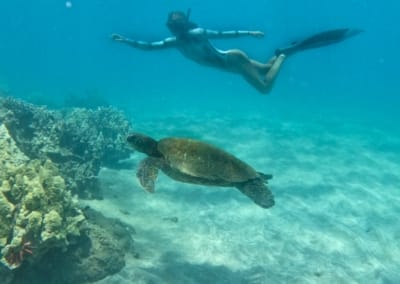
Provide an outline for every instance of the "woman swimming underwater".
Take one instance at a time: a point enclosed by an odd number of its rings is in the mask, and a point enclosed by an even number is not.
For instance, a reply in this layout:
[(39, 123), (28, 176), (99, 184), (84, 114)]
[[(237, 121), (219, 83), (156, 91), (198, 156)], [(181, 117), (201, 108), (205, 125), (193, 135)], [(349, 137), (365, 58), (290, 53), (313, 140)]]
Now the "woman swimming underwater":
[(243, 30), (223, 31), (218, 31), (201, 28), (189, 20), (190, 14), (190, 9), (187, 13), (176, 11), (170, 12), (166, 24), (173, 36), (160, 41), (150, 42), (130, 39), (117, 34), (112, 35), (113, 40), (127, 44), (132, 47), (144, 50), (158, 50), (168, 48), (176, 48), (185, 56), (203, 65), (215, 67), (225, 71), (236, 73), (242, 75), (244, 79), (254, 87), (261, 93), (266, 94), (270, 92), (283, 62), (287, 56), (291, 55), (298, 51), (333, 44), (355, 35), (361, 32), (361, 30), (351, 29), (345, 28), (326, 31), (319, 33), (284, 48), (277, 49), (274, 56), (265, 64), (250, 58), (242, 51), (238, 49), (222, 50), (215, 47), (211, 44), (210, 39), (220, 39), (233, 38), (243, 36), (252, 36), (258, 38), (264, 37), (264, 33), (260, 31), (247, 31)]

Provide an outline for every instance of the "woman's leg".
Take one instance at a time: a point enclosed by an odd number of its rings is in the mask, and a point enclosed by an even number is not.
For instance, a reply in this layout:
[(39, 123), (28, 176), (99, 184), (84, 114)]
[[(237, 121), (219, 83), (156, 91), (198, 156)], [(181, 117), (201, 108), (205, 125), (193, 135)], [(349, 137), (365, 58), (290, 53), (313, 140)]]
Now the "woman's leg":
[(281, 54), (277, 56), (273, 56), (269, 62), (271, 62), (271, 66), (269, 70), (266, 72), (265, 76), (265, 80), (271, 87), (272, 89), (272, 86), (279, 72), (283, 62), (285, 58), (285, 54)]
[(254, 60), (250, 59), (245, 53), (240, 50), (229, 50), (227, 53), (227, 63), (229, 69), (242, 75), (248, 83), (249, 83), (254, 87), (260, 92), (264, 94), (269, 93), (272, 88), (273, 83), (278, 73), (282, 63), (284, 59), (284, 56), (280, 56), (271, 58), (268, 63), (264, 64)]

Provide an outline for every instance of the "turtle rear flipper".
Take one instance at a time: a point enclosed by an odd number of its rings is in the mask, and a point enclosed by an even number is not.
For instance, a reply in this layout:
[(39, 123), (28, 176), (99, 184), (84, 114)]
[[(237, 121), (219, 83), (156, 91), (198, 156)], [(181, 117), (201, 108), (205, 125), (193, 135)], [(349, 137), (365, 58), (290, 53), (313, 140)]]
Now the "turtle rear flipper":
[(263, 178), (260, 178), (256, 179), (250, 180), (239, 185), (237, 187), (241, 192), (247, 196), (252, 200), (258, 205), (264, 208), (268, 208), (272, 207), (275, 203), (274, 198), (271, 192), (264, 182)]
[(157, 178), (159, 170), (159, 168), (162, 162), (162, 160), (158, 158), (148, 157), (146, 158), (140, 162), (136, 175), (142, 187), (147, 191), (153, 193), (154, 191), (155, 186), (155, 182)]
[(269, 182), (267, 181), (273, 178), (273, 175), (271, 174), (266, 174), (261, 172), (257, 172), (261, 178), (262, 178), (265, 183)]

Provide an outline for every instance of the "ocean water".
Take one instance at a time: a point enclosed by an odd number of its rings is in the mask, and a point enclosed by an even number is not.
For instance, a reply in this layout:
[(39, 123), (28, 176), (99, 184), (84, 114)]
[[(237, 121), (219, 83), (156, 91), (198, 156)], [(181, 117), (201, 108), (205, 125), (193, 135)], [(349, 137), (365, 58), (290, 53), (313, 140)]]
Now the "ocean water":
[[(104, 200), (84, 201), (108, 216), (117, 217), (136, 228), (135, 244), (141, 258), (127, 257), (127, 266), (119, 273), (99, 283), (400, 283), (400, 225), (398, 219), (400, 212), (400, 88), (398, 82), (400, 34), (397, 23), (400, 3), (394, 0), (376, 1), (343, 0), (229, 1), (112, 1), (46, 0), (30, 1), (15, 0), (0, 2), (0, 90), (14, 96), (53, 107), (61, 107), (70, 96), (86, 98), (90, 93), (125, 111), (136, 130), (158, 139), (169, 136), (191, 137), (212, 143), (234, 154), (260, 171), (273, 174), (270, 186), (275, 196), (276, 206), (266, 210), (258, 207), (235, 189), (200, 186), (178, 183), (160, 174), (154, 195), (143, 192), (135, 177), (135, 168), (123, 170), (103, 169), (100, 176), (105, 196)], [(299, 53), (286, 60), (270, 95), (260, 95), (239, 76), (200, 66), (186, 59), (175, 50), (144, 52), (113, 42), (109, 37), (114, 32), (141, 40), (159, 40), (169, 36), (165, 23), (168, 11), (192, 9), (191, 19), (203, 27), (220, 30), (244, 29), (265, 31), (264, 39), (244, 38), (212, 41), (220, 49), (241, 48), (255, 59), (266, 61), (276, 49), (292, 41), (326, 29), (348, 27), (364, 29), (364, 33), (338, 44)], [(145, 156), (135, 152), (130, 161), (136, 166)]]

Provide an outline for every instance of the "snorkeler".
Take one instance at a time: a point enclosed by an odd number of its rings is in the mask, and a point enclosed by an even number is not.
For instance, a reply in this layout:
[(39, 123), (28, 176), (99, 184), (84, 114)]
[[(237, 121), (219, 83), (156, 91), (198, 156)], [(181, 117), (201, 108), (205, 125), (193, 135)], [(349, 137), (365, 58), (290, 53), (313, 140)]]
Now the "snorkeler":
[(362, 30), (348, 29), (339, 29), (322, 32), (298, 42), (294, 43), (288, 47), (277, 49), (274, 56), (266, 63), (259, 62), (250, 58), (242, 51), (237, 49), (223, 50), (219, 50), (210, 43), (209, 39), (216, 39), (233, 38), (243, 36), (252, 36), (258, 38), (264, 37), (264, 33), (260, 31), (247, 31), (243, 30), (223, 31), (218, 31), (200, 28), (194, 23), (189, 20), (190, 14), (190, 8), (187, 13), (175, 11), (169, 13), (166, 25), (173, 35), (160, 41), (150, 42), (129, 39), (117, 34), (112, 35), (113, 40), (128, 44), (132, 47), (144, 50), (156, 50), (168, 48), (176, 48), (185, 56), (201, 64), (218, 68), (227, 71), (242, 75), (244, 79), (260, 92), (266, 94), (270, 92), (283, 62), (286, 57), (293, 54), (298, 51), (327, 45), (339, 42), (351, 36), (358, 34)]

